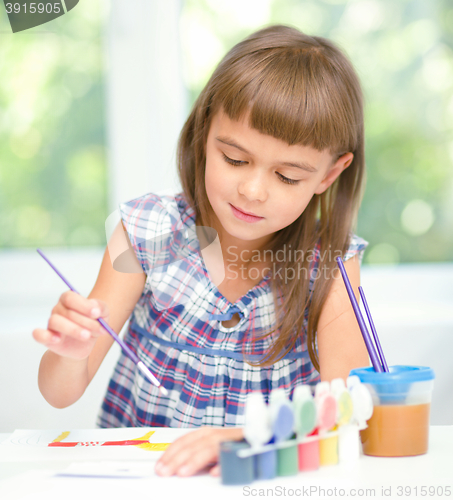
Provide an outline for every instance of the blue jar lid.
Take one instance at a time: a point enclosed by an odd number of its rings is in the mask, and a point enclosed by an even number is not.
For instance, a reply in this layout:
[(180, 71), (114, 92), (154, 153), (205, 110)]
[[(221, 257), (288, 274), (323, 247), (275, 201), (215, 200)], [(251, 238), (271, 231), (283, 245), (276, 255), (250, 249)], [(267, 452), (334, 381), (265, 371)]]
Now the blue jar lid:
[(350, 376), (357, 375), (362, 383), (379, 384), (396, 382), (409, 383), (421, 381), (433, 380), (435, 377), (434, 371), (429, 367), (421, 366), (396, 365), (389, 367), (389, 372), (376, 372), (373, 367), (359, 368), (351, 370)]

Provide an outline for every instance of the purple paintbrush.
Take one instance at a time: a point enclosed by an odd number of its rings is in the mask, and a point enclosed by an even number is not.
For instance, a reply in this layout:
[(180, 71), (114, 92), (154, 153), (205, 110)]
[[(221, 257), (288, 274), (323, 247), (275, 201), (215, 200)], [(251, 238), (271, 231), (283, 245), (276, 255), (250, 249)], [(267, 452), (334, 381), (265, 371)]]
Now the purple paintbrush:
[(384, 372), (389, 372), (389, 370), (379, 339), (371, 314), (363, 289), (360, 285), (359, 288), (359, 292), (366, 312), (369, 322), (373, 335), (375, 344), (377, 348), (379, 356)]
[[(121, 347), (127, 356), (132, 360), (147, 379), (151, 381), (154, 385), (158, 387), (162, 394), (168, 395), (168, 392), (146, 366), (130, 348), (119, 337), (114, 331), (102, 318), (96, 319)], [(74, 288), (43, 253), (39, 248), (37, 251), (64, 282), (70, 289), (76, 293), (79, 293)]]
[(371, 360), (373, 367), (376, 372), (383, 372), (383, 369), (380, 363), (379, 358), (374, 345), (369, 334), (351, 285), (342, 261), (338, 256), (336, 260), (345, 284), (349, 297), (352, 306), (360, 328), (363, 338)]

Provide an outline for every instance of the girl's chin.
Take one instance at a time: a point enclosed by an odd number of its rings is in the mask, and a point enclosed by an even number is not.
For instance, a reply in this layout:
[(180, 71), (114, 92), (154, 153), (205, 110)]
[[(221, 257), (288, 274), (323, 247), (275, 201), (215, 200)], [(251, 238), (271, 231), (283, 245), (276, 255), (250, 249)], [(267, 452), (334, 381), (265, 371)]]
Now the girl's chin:
[(262, 240), (268, 238), (270, 239), (272, 233), (265, 231), (261, 228), (261, 230), (254, 230), (253, 226), (249, 228), (238, 227), (238, 225), (232, 224), (226, 224), (222, 229), (231, 237), (243, 241), (251, 241)]

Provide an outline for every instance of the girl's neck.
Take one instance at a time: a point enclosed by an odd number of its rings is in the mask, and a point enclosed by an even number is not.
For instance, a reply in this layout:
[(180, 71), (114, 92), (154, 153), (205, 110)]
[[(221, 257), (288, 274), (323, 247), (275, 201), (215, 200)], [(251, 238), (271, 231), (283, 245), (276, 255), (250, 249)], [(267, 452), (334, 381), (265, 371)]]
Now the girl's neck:
[[(217, 287), (220, 293), (232, 303), (234, 303), (262, 280), (267, 273), (266, 252), (263, 251), (270, 245), (272, 234), (258, 240), (245, 240), (239, 239), (226, 232), (218, 222), (216, 224), (211, 220), (208, 227), (214, 229), (203, 230), (200, 224), (198, 232), (204, 262), (213, 282)], [(224, 326), (232, 326), (236, 323), (223, 322)], [(208, 240), (205, 236), (210, 236)]]
[[(213, 228), (217, 233), (220, 243), (224, 260), (232, 262), (241, 263), (248, 265), (252, 257), (254, 258), (254, 262), (263, 262), (264, 258), (258, 258), (267, 247), (268, 249), (269, 243), (272, 239), (273, 235), (267, 235), (261, 238), (254, 240), (243, 240), (233, 236), (225, 231), (215, 216), (209, 221), (209, 227)], [(201, 225), (197, 219), (196, 226)], [(203, 247), (207, 244), (204, 241)]]
[(254, 262), (265, 260), (262, 256), (263, 251), (268, 247), (268, 244), (271, 239), (271, 235), (257, 240), (245, 240), (239, 239), (227, 233), (223, 232), (224, 233), (219, 233), (220, 243), (225, 261), (233, 261), (247, 265), (253, 257)]

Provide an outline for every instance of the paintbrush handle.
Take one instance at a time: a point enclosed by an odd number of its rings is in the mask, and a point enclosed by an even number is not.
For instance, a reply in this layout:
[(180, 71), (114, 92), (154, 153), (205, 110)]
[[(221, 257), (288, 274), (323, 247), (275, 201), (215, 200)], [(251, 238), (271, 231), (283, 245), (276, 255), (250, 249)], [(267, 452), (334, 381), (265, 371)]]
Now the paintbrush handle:
[(371, 314), (363, 289), (360, 285), (359, 288), (359, 292), (366, 312), (372, 332), (379, 356), (384, 372), (390, 372), (385, 358), (373, 320)]
[(60, 272), (45, 255), (40, 249), (37, 249), (37, 251), (40, 255), (48, 264), (62, 280), (70, 289), (76, 293), (79, 293), (67, 280)]
[(342, 261), (338, 256), (336, 260), (345, 284), (348, 295), (363, 337), (367, 349), (373, 366), (376, 372), (382, 372), (383, 370), (378, 357), (377, 353), (366, 326), (358, 304), (348, 277)]
[(113, 338), (121, 347), (123, 350), (135, 364), (139, 364), (140, 360), (134, 351), (132, 351), (129, 347), (116, 333), (106, 322), (103, 318), (98, 318), (97, 320), (103, 327)]

